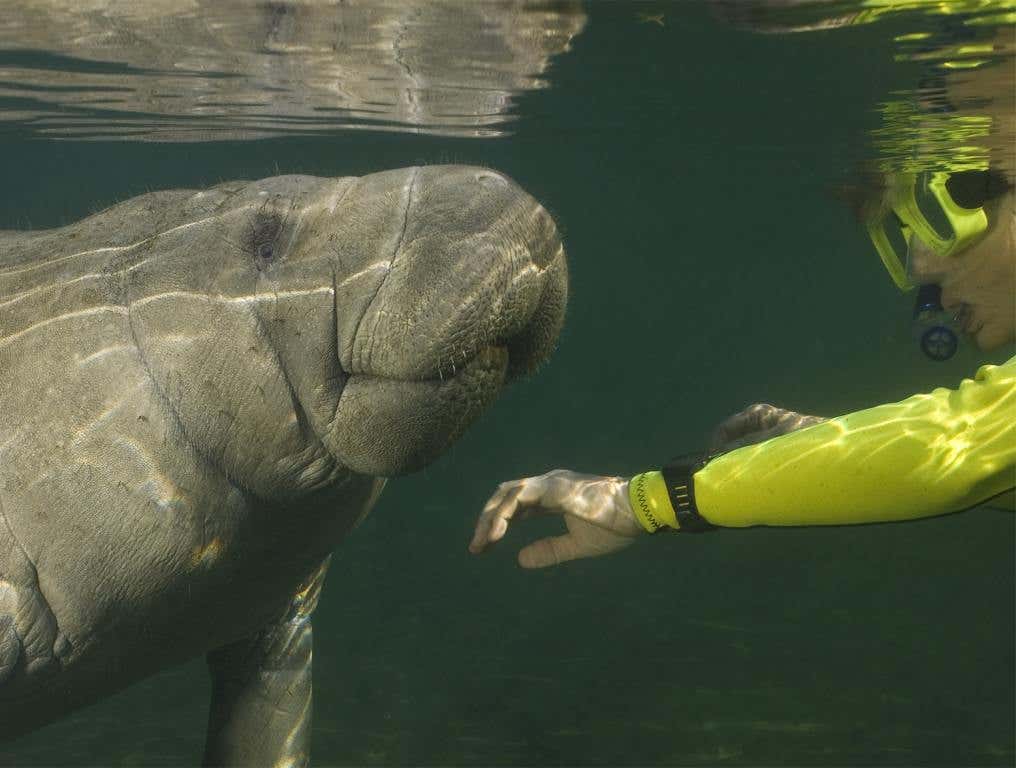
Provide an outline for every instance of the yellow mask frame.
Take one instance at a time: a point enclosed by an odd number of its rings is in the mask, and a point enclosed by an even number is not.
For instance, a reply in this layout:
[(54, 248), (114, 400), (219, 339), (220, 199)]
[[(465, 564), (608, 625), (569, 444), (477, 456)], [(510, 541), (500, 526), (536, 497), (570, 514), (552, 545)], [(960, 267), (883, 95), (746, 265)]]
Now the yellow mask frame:
[(867, 221), (867, 229), (874, 246), (895, 284), (903, 291), (916, 287), (909, 275), (909, 260), (911, 240), (915, 236), (938, 256), (947, 257), (962, 251), (982, 236), (988, 228), (988, 218), (982, 206), (974, 209), (963, 208), (954, 201), (947, 188), (949, 172), (893, 173), (888, 179), (886, 197), (881, 212)]

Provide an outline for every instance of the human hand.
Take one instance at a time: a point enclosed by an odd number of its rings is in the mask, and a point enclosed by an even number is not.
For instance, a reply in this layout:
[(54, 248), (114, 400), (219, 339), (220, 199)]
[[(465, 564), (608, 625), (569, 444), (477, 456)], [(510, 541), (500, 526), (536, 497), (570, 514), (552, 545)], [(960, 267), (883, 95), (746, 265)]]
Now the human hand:
[(537, 513), (562, 515), (568, 532), (564, 535), (540, 539), (523, 548), (518, 555), (519, 564), (525, 568), (540, 568), (579, 558), (604, 555), (626, 547), (645, 531), (632, 511), (628, 495), (628, 479), (590, 475), (559, 469), (543, 475), (502, 483), (487, 503), (478, 520), (469, 549), (476, 555), (503, 538), (511, 522)]
[(713, 435), (711, 443), (712, 450), (730, 450), (763, 441), (826, 421), (824, 417), (802, 414), (777, 407), (769, 404), (759, 403), (731, 416), (719, 425)]

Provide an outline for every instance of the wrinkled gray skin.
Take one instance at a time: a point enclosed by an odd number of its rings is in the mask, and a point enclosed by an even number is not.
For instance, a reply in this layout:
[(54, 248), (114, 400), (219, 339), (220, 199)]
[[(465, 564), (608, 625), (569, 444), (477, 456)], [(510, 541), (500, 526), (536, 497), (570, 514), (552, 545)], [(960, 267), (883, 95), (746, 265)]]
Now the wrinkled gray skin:
[(207, 654), (214, 685), (205, 763), (242, 765), (301, 764), (307, 761), (310, 705), (310, 618), (332, 549), (369, 509), (386, 479), (432, 462), (494, 399), (504, 383), (546, 358), (562, 324), (567, 282), (565, 255), (554, 224), (542, 206), (503, 175), (484, 169), (440, 165), (338, 179), (293, 176), (147, 194), (59, 230), (0, 233), (0, 737), (12, 737), (154, 672), (200, 654)]

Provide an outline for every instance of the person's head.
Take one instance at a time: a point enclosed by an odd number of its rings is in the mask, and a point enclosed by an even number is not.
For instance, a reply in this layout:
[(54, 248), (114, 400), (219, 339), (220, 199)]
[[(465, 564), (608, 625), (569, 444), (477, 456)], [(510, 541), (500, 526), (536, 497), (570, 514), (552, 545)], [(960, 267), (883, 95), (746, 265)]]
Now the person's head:
[[(947, 336), (952, 332), (940, 326), (953, 325), (974, 339), (981, 349), (991, 349), (1016, 339), (1016, 208), (1012, 184), (1000, 173), (985, 170), (950, 173), (897, 174), (890, 176), (878, 205), (866, 215), (868, 229), (874, 244), (894, 281), (903, 290), (920, 287), (914, 321), (923, 328), (934, 327)], [(952, 348), (939, 356), (921, 337), (921, 346), (929, 356), (944, 360), (956, 348), (953, 334)]]

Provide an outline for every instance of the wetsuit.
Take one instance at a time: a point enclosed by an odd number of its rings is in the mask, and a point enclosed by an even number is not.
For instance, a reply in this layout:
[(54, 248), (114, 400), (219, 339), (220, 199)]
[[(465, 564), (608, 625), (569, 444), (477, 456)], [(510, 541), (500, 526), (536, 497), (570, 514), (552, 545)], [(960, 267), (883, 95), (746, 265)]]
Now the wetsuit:
[[(760, 443), (743, 447), (714, 458), (692, 476), (694, 499), (700, 517), (713, 526), (725, 527), (853, 524), (914, 519), (961, 510), (1003, 495), (1005, 506), (1012, 508), (1012, 491), (1016, 485), (1016, 356), (1000, 366), (984, 365), (972, 380), (966, 379), (954, 390), (942, 388), (901, 401), (855, 412)], [(649, 500), (661, 519), (674, 519), (662, 480), (645, 486), (658, 489)], [(633, 490), (633, 506), (640, 506)]]

